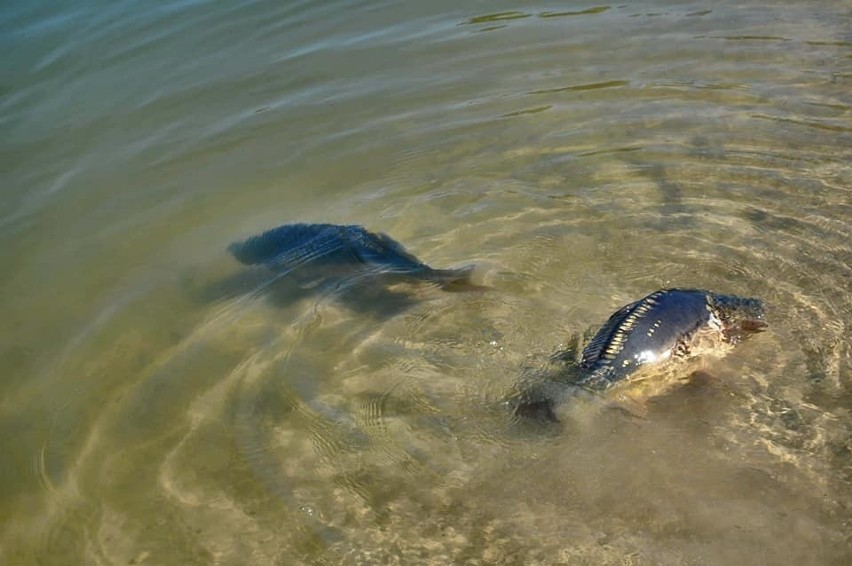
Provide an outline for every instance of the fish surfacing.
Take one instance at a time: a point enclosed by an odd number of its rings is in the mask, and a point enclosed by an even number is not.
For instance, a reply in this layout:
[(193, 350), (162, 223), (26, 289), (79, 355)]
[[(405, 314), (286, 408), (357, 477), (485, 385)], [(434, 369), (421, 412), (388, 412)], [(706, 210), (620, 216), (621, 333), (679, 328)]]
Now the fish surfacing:
[(577, 362), (568, 366), (559, 378), (535, 384), (522, 392), (511, 402), (517, 414), (547, 420), (556, 420), (554, 407), (575, 396), (578, 390), (603, 391), (621, 382), (647, 381), (644, 387), (650, 391), (663, 389), (674, 377), (658, 370), (667, 360), (682, 360), (705, 355), (723, 356), (742, 340), (766, 327), (762, 303), (758, 299), (744, 298), (697, 289), (662, 289), (625, 306), (614, 313), (588, 343)]

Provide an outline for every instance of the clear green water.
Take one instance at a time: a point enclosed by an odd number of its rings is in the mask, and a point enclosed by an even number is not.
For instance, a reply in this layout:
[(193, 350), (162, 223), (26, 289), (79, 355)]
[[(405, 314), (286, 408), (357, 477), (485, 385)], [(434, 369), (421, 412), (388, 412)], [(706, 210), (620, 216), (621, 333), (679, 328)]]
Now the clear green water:
[[(842, 1), (561, 3), (527, 2), (88, 2), (4, 4), (0, 9), (0, 337), (0, 562), (7, 564), (293, 564), (301, 563), (846, 564), (852, 559), (852, 298), (852, 5)], [(579, 406), (558, 434), (514, 428), (497, 402), (527, 368), (535, 367), (572, 335), (602, 322), (617, 307), (663, 286), (693, 286), (763, 298), (773, 328), (722, 360), (708, 361), (693, 382), (650, 404), (644, 419)], [(253, 283), (224, 251), (229, 242), (279, 224), (299, 221), (356, 223), (390, 233), (426, 262), (442, 267), (478, 264), (477, 280), (495, 288), (489, 293), (445, 293), (428, 287), (411, 290), (415, 300), (356, 310), (332, 293), (280, 303), (248, 293)]]

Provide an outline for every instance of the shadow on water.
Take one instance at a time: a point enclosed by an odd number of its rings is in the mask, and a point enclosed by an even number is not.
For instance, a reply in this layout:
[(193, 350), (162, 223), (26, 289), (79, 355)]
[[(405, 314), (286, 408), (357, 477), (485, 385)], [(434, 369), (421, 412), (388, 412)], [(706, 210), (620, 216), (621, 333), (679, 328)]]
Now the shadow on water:
[[(332, 301), (358, 314), (381, 320), (386, 320), (407, 311), (419, 302), (417, 285), (404, 283), (391, 274), (373, 274), (368, 277), (363, 273), (350, 273), (344, 276), (311, 278), (318, 273), (307, 266), (298, 272), (281, 276), (262, 268), (252, 268), (232, 274), (202, 287), (199, 292), (199, 299), (209, 304), (243, 297), (255, 296), (264, 300), (274, 308), (285, 309), (306, 301)], [(436, 286), (428, 283), (420, 283), (419, 286)]]
[(360, 225), (304, 224), (286, 224), (228, 246), (228, 252), (238, 261), (248, 267), (249, 271), (238, 273), (212, 285), (204, 294), (214, 301), (248, 294), (263, 295), (276, 307), (283, 308), (304, 300), (317, 298), (334, 300), (355, 312), (381, 319), (397, 315), (407, 310), (417, 302), (418, 286), (428, 285), (448, 291), (477, 290), (486, 289), (470, 282), (472, 267), (456, 269), (435, 269), (422, 262), (387, 234), (370, 232)]
[[(252, 3), (214, 9), (202, 3), (75, 3), (74, 9), (3, 7), (10, 73), (0, 110), (5, 132), (3, 262), (0, 428), (8, 439), (0, 473), (0, 563), (456, 564), (850, 564), (852, 481), (850, 245), (850, 31), (838, 2), (600, 5), (331, 2)], [(771, 306), (772, 330), (722, 360), (703, 359), (559, 408), (560, 422), (519, 421), (504, 404), (512, 389), (578, 358), (564, 343), (645, 292), (669, 286), (693, 286), (758, 297)], [(235, 259), (220, 245), (283, 219), (333, 220), (252, 237)], [(638, 416), (606, 403), (622, 395), (659, 392)], [(496, 287), (489, 293), (447, 293), (466, 286), (465, 261), (478, 262), (474, 279)], [(360, 224), (390, 230), (421, 257)]]

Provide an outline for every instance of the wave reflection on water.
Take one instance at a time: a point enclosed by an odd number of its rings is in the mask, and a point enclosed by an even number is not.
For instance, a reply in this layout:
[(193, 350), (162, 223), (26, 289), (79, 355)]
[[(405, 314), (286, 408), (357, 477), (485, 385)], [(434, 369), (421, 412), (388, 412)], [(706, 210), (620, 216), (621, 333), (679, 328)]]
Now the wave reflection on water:
[[(0, 259), (5, 267), (0, 298), (0, 430), (8, 441), (0, 473), (0, 562), (13, 563), (571, 562), (827, 564), (849, 561), (852, 449), (849, 322), (850, 318), (851, 129), (849, 16), (832, 2), (697, 5), (650, 2), (611, 6), (388, 2), (211, 5), (199, 2), (5, 6), (0, 9), (2, 60)], [(518, 427), (499, 403), (521, 375), (536, 370), (571, 337), (601, 323), (621, 305), (663, 286), (694, 286), (764, 299), (772, 328), (723, 360), (705, 361), (685, 386), (650, 402), (642, 418), (588, 402), (569, 408), (559, 430)], [(241, 268), (224, 252), (227, 244), (286, 221), (359, 223), (390, 234), (431, 265), (458, 267), (475, 261), (485, 293), (447, 293), (428, 285), (343, 284), (302, 289), (287, 279)]]

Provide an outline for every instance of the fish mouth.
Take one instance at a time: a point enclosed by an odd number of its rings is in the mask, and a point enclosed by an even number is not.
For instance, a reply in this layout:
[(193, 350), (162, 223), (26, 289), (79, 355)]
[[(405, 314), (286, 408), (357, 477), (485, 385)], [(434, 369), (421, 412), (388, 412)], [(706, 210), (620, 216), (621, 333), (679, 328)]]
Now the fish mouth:
[(768, 328), (769, 324), (765, 320), (756, 318), (748, 318), (740, 321), (740, 326), (742, 331), (752, 333), (757, 333), (762, 332)]
[(726, 334), (730, 334), (736, 340), (742, 339), (754, 334), (760, 333), (766, 330), (770, 325), (766, 322), (764, 305), (759, 299), (724, 296), (719, 302), (720, 316), (728, 328)]
[(723, 332), (726, 341), (735, 345), (746, 339), (767, 329), (769, 325), (766, 321), (761, 318), (750, 317), (738, 320), (735, 324), (728, 326)]

